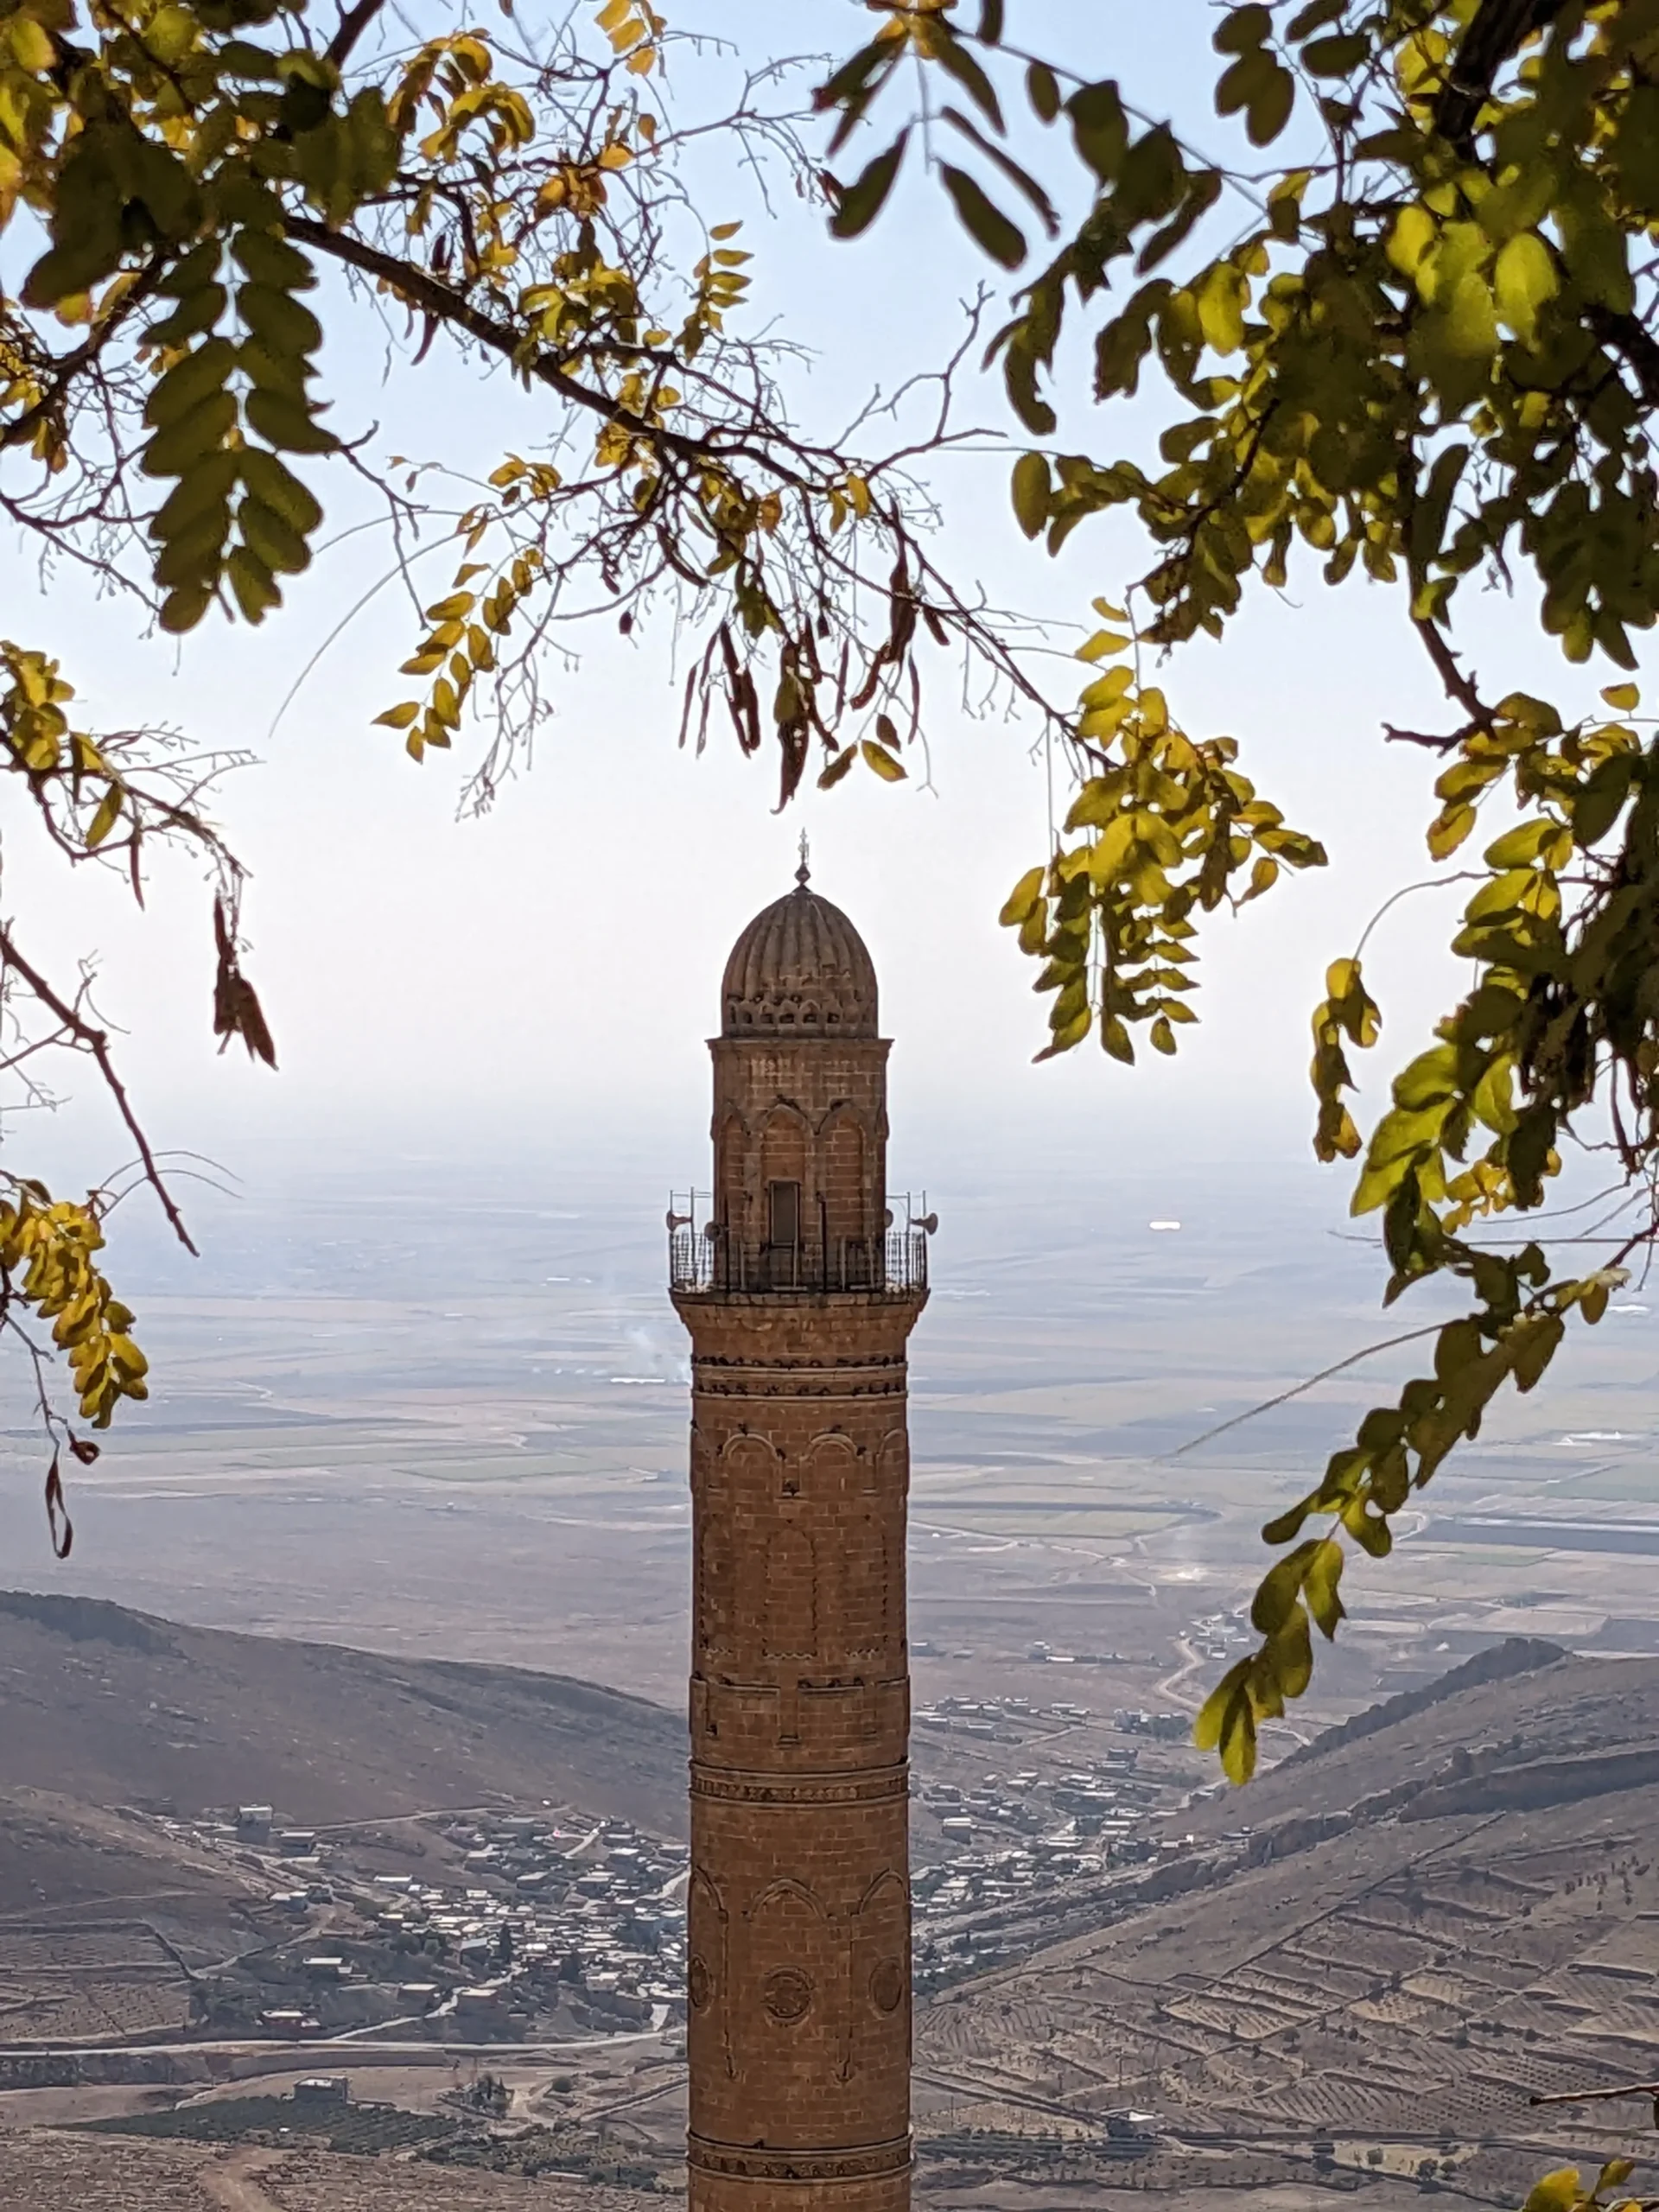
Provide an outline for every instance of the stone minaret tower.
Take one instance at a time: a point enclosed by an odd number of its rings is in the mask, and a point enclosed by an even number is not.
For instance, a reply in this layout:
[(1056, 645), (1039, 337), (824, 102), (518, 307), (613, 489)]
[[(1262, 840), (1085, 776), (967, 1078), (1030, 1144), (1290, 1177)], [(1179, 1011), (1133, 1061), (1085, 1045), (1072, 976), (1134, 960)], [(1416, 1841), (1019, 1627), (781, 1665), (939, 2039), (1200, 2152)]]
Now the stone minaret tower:
[(804, 858), (795, 891), (760, 914), (740, 936), (727, 966), (714, 1059), (714, 1194), (670, 1217), (673, 1300), (692, 1338), (691, 1489), (694, 1532), (689, 1923), (690, 2205), (699, 2212), (903, 2212), (910, 2203), (910, 1914), (907, 1821), (908, 1672), (906, 1618), (906, 1340), (925, 1300), (925, 1238), (918, 1228), (890, 1229), (885, 1188), (886, 1062), (872, 959), (848, 917), (809, 888)]

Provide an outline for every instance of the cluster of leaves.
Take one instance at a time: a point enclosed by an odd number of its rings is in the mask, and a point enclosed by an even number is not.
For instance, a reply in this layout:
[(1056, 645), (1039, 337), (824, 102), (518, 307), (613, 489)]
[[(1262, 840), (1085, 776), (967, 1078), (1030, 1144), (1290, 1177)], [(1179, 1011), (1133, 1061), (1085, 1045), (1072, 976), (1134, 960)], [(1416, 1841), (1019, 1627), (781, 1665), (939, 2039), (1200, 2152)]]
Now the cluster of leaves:
[[(682, 168), (684, 149), (718, 124), (737, 162), (770, 162), (809, 192), (813, 173), (791, 120), (757, 101), (763, 68), (727, 111), (682, 118), (668, 97), (665, 19), (643, 0), (588, 0), (554, 27), (480, 29), (459, 13), (412, 25), (377, 0), (352, 0), (319, 29), (304, 0), (17, 0), (0, 21), (0, 232), (29, 257), (20, 289), (0, 295), (0, 438), (5, 514), (45, 552), (137, 599), (164, 632), (268, 620), (322, 542), (327, 464), (367, 481), (405, 573), (436, 529), (461, 562), (404, 666), (426, 685), (380, 715), (416, 758), (452, 743), (469, 714), (493, 727), (473, 790), (483, 800), (543, 708), (537, 658), (556, 622), (608, 614), (625, 632), (660, 599), (672, 607), (690, 663), (683, 723), (699, 742), (721, 704), (746, 752), (775, 747), (785, 799), (800, 785), (812, 748), (900, 778), (899, 722), (919, 733), (923, 646), (966, 646), (1033, 700), (1039, 697), (995, 620), (932, 566), (919, 535), (927, 505), (906, 472), (918, 442), (902, 425), (886, 452), (800, 433), (778, 389), (778, 343), (747, 333), (752, 261), (734, 219), (706, 219)], [(274, 1065), (270, 1032), (241, 962), (239, 868), (204, 810), (220, 756), (192, 757), (168, 734), (137, 729), (97, 739), (69, 723), (69, 683), (28, 643), (0, 648), (0, 747), (63, 857), (121, 863), (142, 898), (145, 855), (157, 836), (181, 840), (207, 862), (213, 903), (213, 1028)], [(334, 424), (327, 371), (367, 321), (386, 336), (388, 365), (413, 372), (441, 336), (481, 372), (497, 366), (543, 413), (533, 442), (452, 502), (423, 504), (370, 442)], [(0, 933), (0, 1070), (29, 1090), (42, 1044), (90, 1055), (115, 1098), (175, 1229), (186, 1231), (116, 1073), (86, 980), (56, 984), (7, 928)], [(949, 367), (931, 440), (948, 443)], [(847, 745), (849, 711), (870, 731)]]
[(1626, 2187), (1636, 2169), (1636, 2161), (1620, 2158), (1603, 2164), (1593, 2181), (1586, 2186), (1578, 2169), (1562, 2168), (1544, 2176), (1534, 2185), (1526, 2200), (1522, 2212), (1652, 2212), (1652, 2201), (1632, 2196)]
[(99, 1193), (83, 1202), (54, 1200), (44, 1185), (32, 1179), (14, 1181), (0, 1204), (0, 1314), (11, 1325), (16, 1305), (51, 1322), (52, 1341), (68, 1358), (81, 1415), (97, 1427), (107, 1427), (119, 1400), (145, 1398), (147, 1361), (129, 1333), (135, 1317), (116, 1297), (96, 1262), (105, 1243)]
[[(1448, 734), (1386, 730), (1441, 757), (1428, 851), (1449, 861), (1493, 799), (1519, 817), (1491, 842), (1450, 950), (1475, 964), (1471, 992), (1394, 1082), (1390, 1104), (1365, 1135), (1353, 1114), (1351, 1052), (1376, 1046), (1382, 1023), (1357, 952), (1332, 964), (1313, 1024), (1317, 1155), (1357, 1161), (1354, 1212), (1380, 1216), (1389, 1301), (1429, 1280), (1465, 1285), (1471, 1310), (1415, 1333), (1434, 1338), (1433, 1371), (1370, 1414), (1313, 1491), (1263, 1532), (1283, 1553), (1256, 1593), (1259, 1646), (1217, 1686), (1198, 1729), (1237, 1779), (1255, 1764), (1257, 1728), (1310, 1680), (1313, 1626), (1336, 1632), (1344, 1541), (1384, 1554), (1394, 1515), (1508, 1382), (1534, 1387), (1575, 1314), (1594, 1322), (1628, 1260), (1659, 1236), (1659, 749), (1637, 734), (1633, 684), (1603, 693), (1619, 719), (1573, 723), (1525, 693), (1489, 702), (1453, 649), (1449, 630), (1465, 577), (1530, 583), (1541, 626), (1569, 659), (1635, 666), (1631, 638), (1659, 620), (1659, 482), (1652, 456), (1659, 375), (1659, 16), (1656, 0), (1363, 7), (1354, 0), (1249, 0), (1220, 17), (1214, 105), (1255, 149), (1289, 147), (1264, 177), (1259, 152), (1218, 162), (1135, 109), (1121, 86), (1016, 47), (1001, 0), (984, 0), (974, 27), (942, 4), (881, 8), (875, 35), (823, 87), (839, 149), (918, 60), (922, 105), (842, 191), (835, 230), (868, 231), (918, 143), (976, 247), (1022, 281), (989, 350), (1026, 438), (1052, 440), (1062, 332), (1092, 316), (1093, 400), (1128, 399), (1154, 370), (1168, 402), (1156, 456), (1031, 448), (1014, 468), (1014, 517), (1053, 552), (1091, 515), (1127, 509), (1152, 542), (1144, 645), (1223, 635), (1254, 580), (1276, 588), (1310, 556), (1331, 586), (1357, 574), (1402, 593), (1404, 618), (1464, 721)], [(1051, 1052), (1080, 1038), (1098, 1014), (1108, 1048), (1126, 1058), (1128, 1020), (1154, 1016), (1153, 1041), (1170, 1050), (1184, 959), (1166, 918), (1221, 899), (1250, 844), (1243, 779), (1183, 740), (1168, 786), (1161, 701), (1117, 668), (1096, 696), (1123, 711), (1105, 775), (1073, 726), (1077, 796), (1067, 827), (1098, 834), (1024, 879), (1004, 913), (1056, 992)], [(1560, 1268), (1536, 1240), (1503, 1248), (1469, 1232), (1539, 1208), (1569, 1146), (1613, 1162), (1621, 1226), (1609, 1264), (1587, 1275)], [(1063, 176), (1036, 173), (1063, 130)], [(1052, 245), (1032, 264), (1032, 216)]]
[[(1502, 1384), (1532, 1389), (1560, 1347), (1570, 1314), (1599, 1321), (1630, 1257), (1655, 1235), (1649, 1198), (1659, 1159), (1659, 996), (1654, 990), (1653, 945), (1659, 941), (1659, 751), (1624, 721), (1564, 727), (1547, 702), (1516, 693), (1465, 738), (1436, 786), (1444, 804), (1429, 833), (1432, 849), (1446, 855), (1469, 837), (1480, 805), (1502, 788), (1525, 811), (1489, 845), (1452, 949), (1475, 963), (1474, 988), (1392, 1084), (1391, 1103), (1363, 1143), (1341, 1094), (1352, 1084), (1341, 1039), (1370, 1046), (1381, 1028), (1357, 957), (1333, 963), (1314, 1022), (1313, 1083), (1320, 1103), (1315, 1147), (1324, 1157), (1361, 1156), (1351, 1211), (1380, 1213), (1390, 1272), (1384, 1303), (1429, 1278), (1465, 1281), (1477, 1301), (1467, 1313), (1434, 1330), (1433, 1374), (1408, 1382), (1395, 1403), (1368, 1413), (1352, 1445), (1332, 1454), (1319, 1485), (1263, 1529), (1269, 1544), (1296, 1544), (1263, 1579), (1252, 1608), (1262, 1645), (1228, 1672), (1205, 1707), (1198, 1732), (1237, 1779), (1254, 1768), (1257, 1721), (1277, 1716), (1309, 1679), (1309, 1617), (1330, 1637), (1341, 1618), (1342, 1548), (1335, 1535), (1295, 1543), (1310, 1516), (1323, 1516), (1375, 1557), (1391, 1549), (1390, 1519), (1431, 1477), (1459, 1437), (1472, 1437)], [(1598, 1104), (1609, 1110), (1605, 1147), (1643, 1209), (1608, 1264), (1584, 1275), (1557, 1276), (1537, 1241), (1510, 1254), (1469, 1242), (1471, 1223), (1540, 1205), (1579, 1117)], [(1627, 714), (1640, 703), (1634, 685), (1608, 687), (1607, 702)]]
[(8, 1176), (0, 1201), (0, 1330), (20, 1343), (34, 1368), (39, 1410), (54, 1448), (44, 1489), (54, 1550), (67, 1558), (74, 1534), (65, 1505), (60, 1459), (65, 1447), (82, 1465), (99, 1458), (99, 1446), (76, 1432), (53, 1405), (46, 1349), (29, 1331), (30, 1319), (50, 1323), (50, 1343), (67, 1361), (80, 1415), (96, 1427), (108, 1427), (118, 1402), (147, 1397), (147, 1361), (130, 1335), (134, 1315), (114, 1294), (96, 1259), (105, 1243), (102, 1224), (111, 1194), (93, 1191), (84, 1202), (55, 1200), (41, 1182)]
[[(1177, 1051), (1176, 1027), (1197, 1019), (1187, 996), (1196, 988), (1193, 913), (1241, 907), (1271, 887), (1282, 868), (1325, 865), (1325, 853), (1315, 841), (1286, 826), (1282, 816), (1233, 765), (1237, 747), (1227, 736), (1195, 741), (1173, 724), (1162, 690), (1137, 682), (1131, 632), (1103, 628), (1087, 639), (1078, 656), (1098, 671), (1082, 695), (1077, 729), (1084, 765), (1064, 833), (1052, 860), (1024, 874), (1001, 912), (1002, 925), (1018, 930), (1020, 950), (1045, 963), (1033, 988), (1055, 994), (1044, 1058), (1074, 1048), (1098, 1020), (1102, 1046), (1116, 1060), (1134, 1061), (1130, 1024), (1146, 1024), (1153, 1048), (1167, 1055)], [(1122, 623), (1127, 615), (1103, 600), (1094, 603), (1102, 618)]]
[[(1011, 404), (1029, 432), (1051, 435), (1056, 416), (1042, 393), (1071, 302), (1084, 308), (1127, 276), (1141, 279), (1094, 333), (1096, 399), (1132, 395), (1151, 356), (1185, 412), (1162, 432), (1160, 474), (1130, 460), (1062, 455), (1041, 513), (1054, 546), (1088, 514), (1127, 504), (1166, 552), (1145, 580), (1163, 641), (1222, 630), (1251, 573), (1280, 584), (1297, 542), (1324, 555), (1326, 578), (1408, 576), (1417, 619), (1443, 620), (1462, 576), (1524, 556), (1542, 584), (1546, 624), (1580, 660), (1597, 645), (1630, 667), (1629, 629), (1649, 626), (1659, 588), (1659, 520), (1645, 421), (1659, 396), (1650, 270), (1634, 267), (1630, 247), (1659, 221), (1659, 111), (1655, 103), (1659, 20), (1642, 0), (1586, 8), (1363, 10), (1338, 0), (1269, 7), (1252, 0), (1221, 19), (1217, 110), (1243, 115), (1255, 146), (1274, 144), (1299, 116), (1325, 143), (1262, 189), (1194, 156), (1166, 124), (1137, 128), (1116, 80), (1077, 82), (1062, 100), (1056, 68), (1029, 58), (1025, 98), (1039, 124), (1066, 122), (1092, 200), (1084, 221), (1027, 285), (997, 341)], [(891, 10), (876, 36), (825, 88), (846, 129), (866, 115), (906, 50), (935, 64), (976, 102), (977, 124), (947, 103), (939, 119), (970, 132), (991, 175), (1053, 219), (1051, 196), (1007, 152), (1002, 104), (984, 64), (1005, 44), (996, 7), (973, 38), (935, 10)], [(979, 184), (971, 191), (943, 176), (970, 235), (1003, 266), (1024, 264), (1027, 239)], [(1229, 186), (1250, 219), (1223, 251), (1175, 276), (1161, 273)], [(909, 127), (846, 193), (861, 227), (874, 219), (902, 160)]]
[[(402, 664), (402, 673), (435, 677), (425, 705), (416, 700), (402, 701), (376, 718), (381, 725), (406, 732), (405, 746), (411, 758), (420, 760), (429, 747), (448, 748), (476, 679), (496, 670), (499, 641), (511, 630), (515, 614), (532, 588), (543, 563), (539, 549), (532, 544), (512, 558), (481, 594), (467, 588), (488, 565), (465, 560), (455, 573), (449, 594), (424, 610), (430, 627), (413, 656)], [(496, 472), (493, 481), (512, 485), (534, 470), (515, 456)], [(489, 525), (483, 520), (472, 524), (472, 532), (480, 537)]]

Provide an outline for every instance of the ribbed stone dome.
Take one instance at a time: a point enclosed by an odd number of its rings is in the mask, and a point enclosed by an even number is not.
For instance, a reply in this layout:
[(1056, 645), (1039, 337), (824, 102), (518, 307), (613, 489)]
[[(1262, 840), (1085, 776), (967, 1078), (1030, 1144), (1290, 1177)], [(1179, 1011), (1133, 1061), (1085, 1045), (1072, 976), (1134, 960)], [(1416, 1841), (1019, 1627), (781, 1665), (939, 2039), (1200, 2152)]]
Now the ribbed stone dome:
[(795, 890), (764, 910), (742, 931), (728, 961), (722, 984), (722, 1034), (728, 1037), (752, 1036), (759, 1033), (874, 1038), (877, 1033), (877, 983), (872, 958), (855, 927), (841, 910), (800, 881)]

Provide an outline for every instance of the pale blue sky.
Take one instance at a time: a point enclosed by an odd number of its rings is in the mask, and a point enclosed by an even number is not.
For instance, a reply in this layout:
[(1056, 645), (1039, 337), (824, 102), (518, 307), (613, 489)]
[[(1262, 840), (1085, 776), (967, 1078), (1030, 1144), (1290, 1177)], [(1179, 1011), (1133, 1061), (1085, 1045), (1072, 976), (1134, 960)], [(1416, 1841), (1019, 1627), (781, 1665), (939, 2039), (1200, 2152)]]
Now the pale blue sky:
[[(1325, 969), (1397, 882), (1421, 873), (1430, 762), (1379, 741), (1382, 718), (1433, 726), (1448, 716), (1404, 629), (1400, 594), (1358, 585), (1326, 595), (1311, 569), (1281, 601), (1261, 597), (1223, 646), (1194, 645), (1166, 672), (1173, 709), (1195, 734), (1230, 730), (1263, 791), (1330, 846), (1333, 867), (1206, 931), (1203, 1020), (1174, 1064), (1119, 1070), (1090, 1043), (1071, 1062), (1033, 1069), (1044, 1012), (995, 909), (1046, 842), (1044, 778), (1019, 724), (965, 715), (942, 667), (929, 720), (936, 791), (880, 788), (864, 773), (776, 818), (772, 760), (743, 763), (717, 734), (700, 762), (675, 751), (678, 691), (665, 632), (587, 639), (580, 667), (550, 679), (559, 708), (526, 774), (486, 822), (454, 822), (454, 797), (480, 738), (417, 770), (371, 718), (407, 688), (394, 671), (413, 641), (409, 607), (386, 591), (327, 655), (272, 738), (270, 719), (293, 675), (384, 559), (376, 540), (359, 535), (324, 556), (261, 633), (210, 622), (177, 655), (64, 575), (42, 600), (15, 557), (8, 566), (8, 631), (60, 652), (99, 721), (176, 721), (202, 742), (252, 748), (265, 762), (230, 782), (219, 812), (251, 868), (249, 963), (279, 1041), (280, 1076), (215, 1055), (207, 1028), (211, 951), (206, 895), (188, 862), (161, 863), (143, 917), (116, 886), (63, 878), (18, 829), (6, 848), (6, 904), (37, 953), (97, 955), (105, 1011), (133, 1031), (125, 1063), (158, 1141), (200, 1146), (243, 1166), (264, 1132), (306, 1135), (321, 1158), (409, 1131), (499, 1152), (528, 1133), (596, 1150), (625, 1128), (664, 1154), (664, 1180), (702, 1172), (708, 1035), (726, 947), (754, 908), (788, 887), (799, 827), (812, 830), (815, 882), (855, 916), (875, 950), (894, 1055), (895, 1109), (912, 1132), (996, 1149), (1142, 1142), (1223, 1158), (1258, 1143), (1281, 1158), (1306, 1148), (1307, 1020)], [(803, 416), (822, 428), (942, 350), (964, 296), (987, 274), (919, 174), (904, 181), (882, 226), (860, 246), (831, 245), (817, 214), (781, 198), (769, 219), (747, 181), (709, 165), (717, 214), (745, 218), (755, 308), (814, 352), (794, 386)], [(1058, 563), (1023, 543), (1007, 509), (1007, 455), (953, 460), (936, 474), (955, 569), (1055, 623), (1084, 622), (1092, 594), (1115, 594), (1147, 559), (1121, 520), (1080, 530)], [(340, 427), (352, 435), (378, 416), (388, 448), (432, 456), (460, 447), (486, 468), (509, 443), (533, 450), (537, 410), (498, 378), (481, 388), (439, 341), (425, 370), (384, 391), (367, 318), (326, 355)], [(1206, 111), (1210, 10), (1185, 0), (1156, 10), (1013, 2), (1011, 31), (1030, 22), (1033, 44), (1086, 35), (1147, 108), (1173, 107), (1207, 145), (1230, 143)], [(1436, 955), (1451, 896), (1433, 893), (1390, 918), (1371, 957), (1392, 1042), (1402, 1051), (1456, 985)], [(758, 54), (784, 17), (800, 45), (843, 49), (871, 21), (850, 1), (674, 0), (672, 20), (715, 23)], [(1605, 675), (1569, 677), (1538, 647), (1524, 609), (1472, 595), (1466, 629), (1483, 676), (1587, 704)], [(122, 1148), (91, 1099), (45, 1141), (48, 1157), (104, 1166)], [(1121, 422), (1071, 410), (1059, 442), (1144, 448), (1156, 411), (1143, 404)], [(988, 383), (963, 414), (1001, 426), (1001, 391)], [(318, 490), (350, 508), (342, 472), (316, 468)]]

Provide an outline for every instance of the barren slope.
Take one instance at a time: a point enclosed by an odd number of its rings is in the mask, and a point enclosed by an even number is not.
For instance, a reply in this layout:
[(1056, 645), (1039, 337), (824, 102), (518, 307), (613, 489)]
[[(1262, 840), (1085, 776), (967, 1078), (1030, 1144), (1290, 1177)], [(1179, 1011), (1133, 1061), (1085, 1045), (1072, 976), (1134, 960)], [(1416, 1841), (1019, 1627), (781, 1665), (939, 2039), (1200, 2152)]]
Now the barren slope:
[(563, 1676), (500, 1667), (393, 1659), (339, 1647), (184, 1627), (97, 1600), (0, 1591), (0, 1796), (24, 1789), (48, 1790), (96, 1806), (134, 1804), (188, 1815), (244, 1801), (271, 1802), (292, 1822), (317, 1826), (507, 1799), (538, 1804), (544, 1800), (633, 1820), (658, 1833), (677, 1833), (683, 1823), (683, 1723), (678, 1715), (644, 1700)]
[(1124, 2101), (1152, 2107), (1187, 2141), (1335, 2139), (1338, 2160), (1446, 2155), (1474, 2195), (1503, 2196), (1549, 2163), (1611, 2151), (1648, 2118), (1641, 2102), (1532, 2111), (1529, 2095), (1651, 2080), (1659, 2073), (1659, 1662), (1561, 1658), (1501, 1681), (1479, 1681), (1309, 1753), (1189, 1815), (1195, 1842), (1161, 1876), (1182, 1894), (1132, 1901), (1133, 1877), (1049, 1905), (1047, 1927), (1070, 1933), (1013, 1967), (944, 1993), (918, 2015), (917, 2063), (925, 2100), (968, 2108), (978, 2098), (1091, 2117)]

